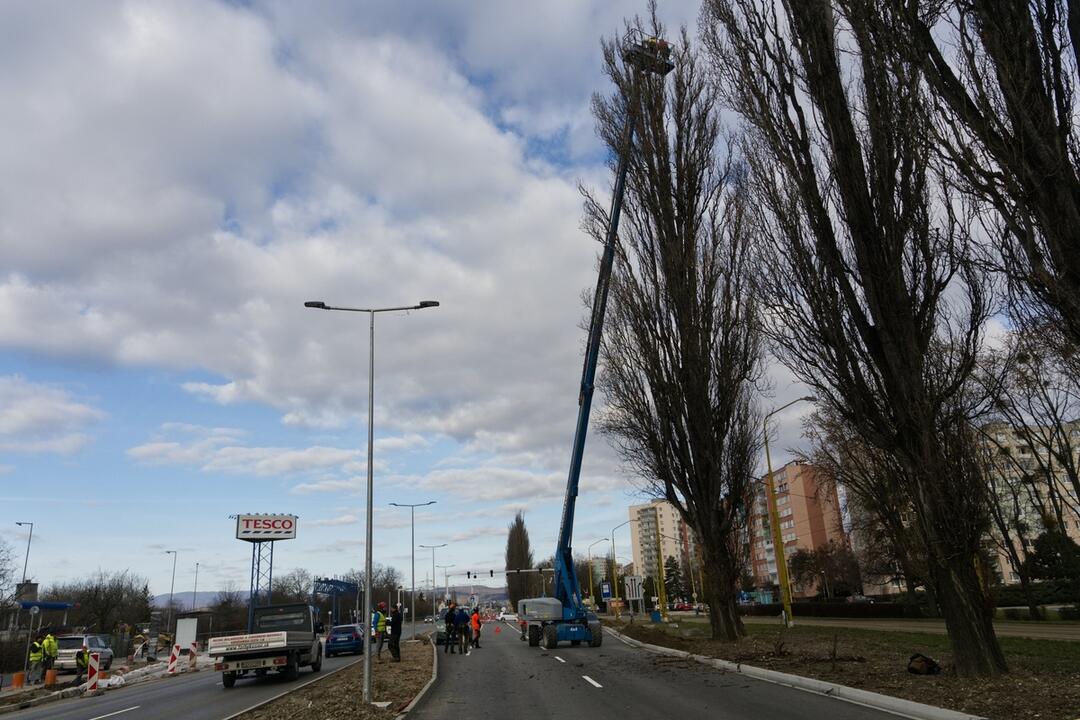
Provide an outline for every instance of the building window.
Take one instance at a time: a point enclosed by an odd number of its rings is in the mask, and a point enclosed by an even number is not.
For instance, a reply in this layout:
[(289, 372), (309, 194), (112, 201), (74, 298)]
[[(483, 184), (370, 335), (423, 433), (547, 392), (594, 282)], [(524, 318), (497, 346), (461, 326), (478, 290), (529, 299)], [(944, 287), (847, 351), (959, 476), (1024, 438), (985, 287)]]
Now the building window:
[(780, 511), (779, 514), (781, 517), (785, 517), (789, 516), (793, 514), (793, 509), (789, 507)]

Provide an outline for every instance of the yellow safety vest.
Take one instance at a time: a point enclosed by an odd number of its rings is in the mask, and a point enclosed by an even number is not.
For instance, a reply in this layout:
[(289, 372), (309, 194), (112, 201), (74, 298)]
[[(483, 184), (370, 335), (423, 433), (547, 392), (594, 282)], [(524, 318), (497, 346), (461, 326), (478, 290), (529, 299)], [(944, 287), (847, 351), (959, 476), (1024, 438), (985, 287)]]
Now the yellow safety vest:
[(76, 660), (78, 668), (85, 669), (88, 667), (89, 661), (89, 650), (80, 650), (76, 655)]
[(58, 644), (55, 638), (52, 634), (48, 634), (44, 639), (43, 644), (44, 655), (55, 658), (58, 654)]
[(376, 611), (375, 616), (375, 625), (377, 632), (385, 632), (386, 628), (386, 616), (380, 611)]
[(29, 658), (30, 662), (41, 662), (43, 658), (42, 649), (42, 644), (36, 641), (32, 643)]

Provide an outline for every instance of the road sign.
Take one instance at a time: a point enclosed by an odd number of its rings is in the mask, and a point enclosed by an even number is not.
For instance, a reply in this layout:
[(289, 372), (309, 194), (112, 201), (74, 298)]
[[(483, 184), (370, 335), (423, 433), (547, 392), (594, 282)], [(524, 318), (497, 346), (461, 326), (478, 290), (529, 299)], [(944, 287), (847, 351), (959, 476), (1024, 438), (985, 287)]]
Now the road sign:
[(643, 599), (643, 578), (639, 576), (627, 576), (624, 578), (625, 586), (625, 596), (627, 600), (637, 600), (639, 601)]
[(612, 595), (612, 588), (611, 583), (605, 581), (600, 584), (601, 594), (603, 600), (607, 601), (611, 599)]

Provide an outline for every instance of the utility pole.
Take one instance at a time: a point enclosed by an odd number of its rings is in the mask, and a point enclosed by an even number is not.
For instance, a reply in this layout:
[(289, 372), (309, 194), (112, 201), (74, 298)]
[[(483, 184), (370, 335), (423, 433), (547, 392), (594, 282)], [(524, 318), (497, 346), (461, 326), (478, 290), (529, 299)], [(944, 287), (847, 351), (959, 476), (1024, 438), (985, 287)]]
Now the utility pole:
[(192, 611), (196, 610), (197, 604), (197, 588), (199, 567), (200, 563), (196, 562), (195, 566), (195, 570), (194, 585), (193, 594)]
[(432, 615), (435, 616), (437, 609), (435, 598), (437, 590), (437, 577), (435, 559), (435, 551), (437, 548), (446, 547), (446, 543), (436, 545), (420, 545), (419, 547), (426, 549), (431, 549), (432, 553), (432, 574), (431, 578), (432, 586)]
[(173, 602), (177, 556), (177, 550), (167, 550), (164, 554), (172, 554), (173, 556), (172, 578), (170, 586), (169, 606), (168, 610), (166, 632), (171, 632), (172, 622)]

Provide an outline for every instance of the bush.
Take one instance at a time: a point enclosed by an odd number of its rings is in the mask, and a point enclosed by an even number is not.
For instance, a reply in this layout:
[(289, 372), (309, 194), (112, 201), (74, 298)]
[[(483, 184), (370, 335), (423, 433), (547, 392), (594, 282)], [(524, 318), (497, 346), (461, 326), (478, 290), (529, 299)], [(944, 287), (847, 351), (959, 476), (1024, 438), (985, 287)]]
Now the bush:
[[(1070, 604), (1080, 603), (1080, 597), (1076, 597), (1075, 589), (1070, 587), (1070, 583), (1058, 581), (1032, 582), (1032, 593), (1037, 605)], [(1020, 585), (1012, 585), (995, 588), (991, 592), (996, 607), (1008, 607), (1012, 606), (1025, 607), (1028, 603)]]
[[(891, 603), (811, 602), (795, 602), (792, 609), (794, 617), (824, 617), (872, 619), (877, 618), (921, 618), (926, 615), (920, 607), (907, 604)], [(783, 609), (783, 605), (778, 603), (771, 604), (745, 605), (738, 606), (742, 615), (766, 616), (778, 616)]]
[(1063, 607), (1058, 609), (1060, 619), (1065, 620), (1080, 620), (1080, 605), (1075, 605), (1077, 606)]

